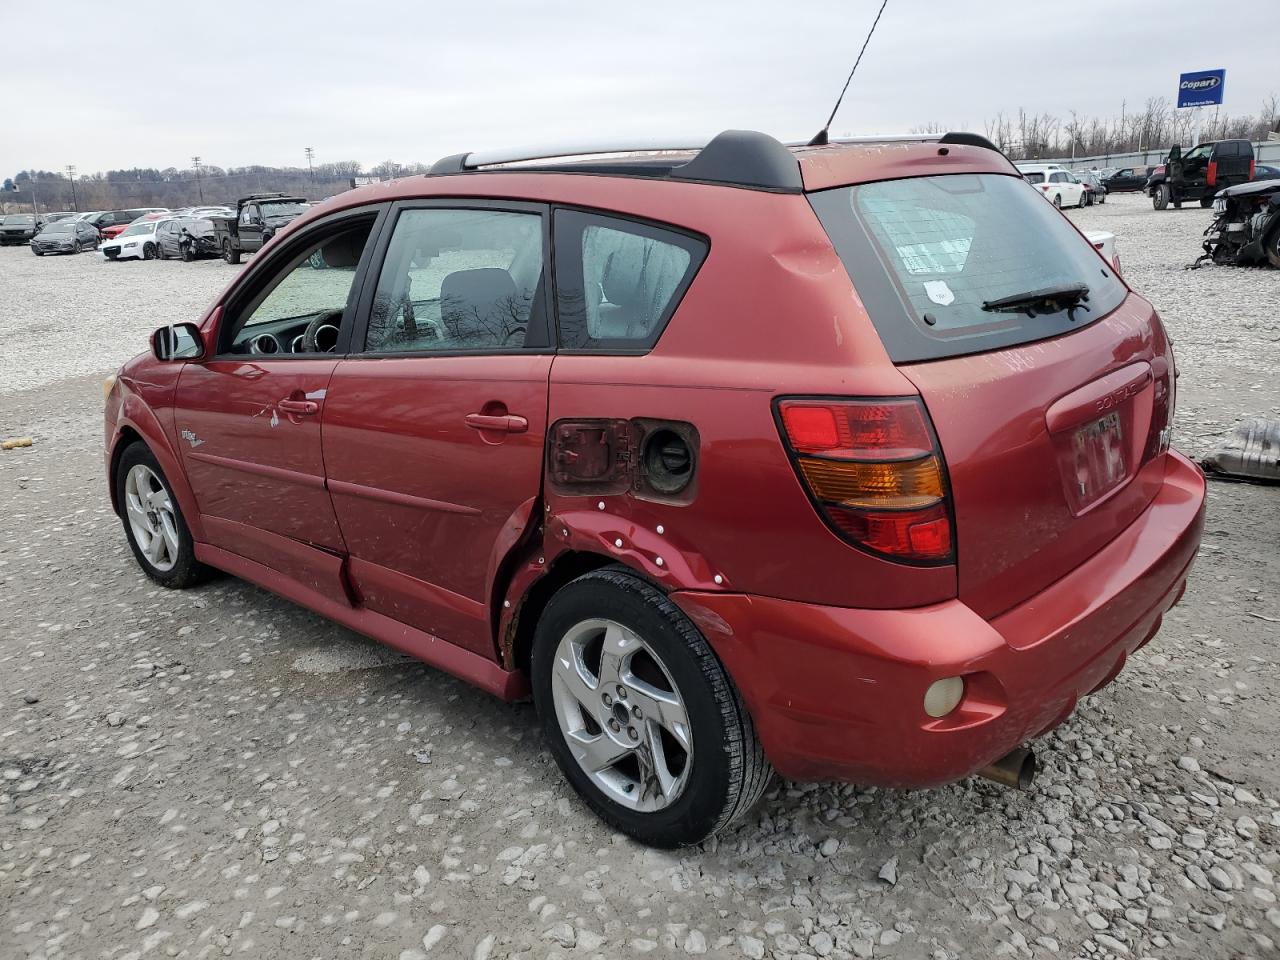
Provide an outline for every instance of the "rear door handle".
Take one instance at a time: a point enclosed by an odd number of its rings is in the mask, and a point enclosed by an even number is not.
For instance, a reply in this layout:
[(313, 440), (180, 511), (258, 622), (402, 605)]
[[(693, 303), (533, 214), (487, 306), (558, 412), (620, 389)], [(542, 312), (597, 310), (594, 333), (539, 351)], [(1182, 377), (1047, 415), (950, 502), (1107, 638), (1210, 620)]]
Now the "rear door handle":
[(306, 400), (284, 399), (277, 403), (278, 409), (296, 415), (315, 415), (319, 410), (319, 405), (316, 401)]
[(529, 422), (523, 417), (512, 415), (488, 415), (476, 413), (472, 413), (465, 416), (464, 421), (466, 425), (474, 429), (484, 431), (497, 431), (515, 434), (527, 432)]

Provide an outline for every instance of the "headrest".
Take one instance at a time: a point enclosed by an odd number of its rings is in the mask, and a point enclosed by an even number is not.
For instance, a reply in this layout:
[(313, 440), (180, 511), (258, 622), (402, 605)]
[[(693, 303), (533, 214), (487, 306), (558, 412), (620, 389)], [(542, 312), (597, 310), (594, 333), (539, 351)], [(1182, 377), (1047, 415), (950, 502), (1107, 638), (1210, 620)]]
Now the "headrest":
[(322, 257), (326, 265), (331, 268), (355, 268), (358, 264), (368, 236), (368, 228), (360, 227), (338, 235), (325, 242), (322, 248)]
[(640, 299), (643, 277), (644, 265), (643, 250), (633, 249), (626, 251), (615, 251), (609, 255), (602, 272), (601, 285), (605, 296), (609, 303), (621, 306), (634, 304)]
[(441, 286), (441, 300), (444, 311), (455, 311), (472, 307), (478, 308), (482, 315), (490, 312), (494, 304), (505, 299), (512, 303), (516, 296), (516, 286), (509, 272), (500, 268), (478, 268), (450, 273), (444, 279)]

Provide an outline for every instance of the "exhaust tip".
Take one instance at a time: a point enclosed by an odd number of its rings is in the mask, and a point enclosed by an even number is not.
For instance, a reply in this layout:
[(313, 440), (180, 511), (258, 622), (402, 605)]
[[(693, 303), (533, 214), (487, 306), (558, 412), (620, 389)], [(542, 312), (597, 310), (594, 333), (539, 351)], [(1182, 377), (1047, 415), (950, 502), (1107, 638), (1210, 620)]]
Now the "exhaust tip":
[(1031, 789), (1038, 771), (1038, 766), (1034, 752), (1028, 747), (1018, 747), (1003, 757), (978, 771), (978, 775), (997, 783), (1015, 789), (1024, 790)]

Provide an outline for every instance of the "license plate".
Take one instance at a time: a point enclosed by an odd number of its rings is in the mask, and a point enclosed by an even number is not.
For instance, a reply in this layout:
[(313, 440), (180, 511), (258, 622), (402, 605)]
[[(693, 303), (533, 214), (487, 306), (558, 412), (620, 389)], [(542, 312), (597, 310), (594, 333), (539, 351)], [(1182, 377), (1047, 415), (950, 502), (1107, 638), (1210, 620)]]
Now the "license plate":
[(1123, 439), (1123, 431), (1119, 412), (1113, 412), (1078, 429), (1073, 438), (1075, 461), (1075, 491), (1078, 507), (1091, 503), (1120, 484), (1128, 474)]

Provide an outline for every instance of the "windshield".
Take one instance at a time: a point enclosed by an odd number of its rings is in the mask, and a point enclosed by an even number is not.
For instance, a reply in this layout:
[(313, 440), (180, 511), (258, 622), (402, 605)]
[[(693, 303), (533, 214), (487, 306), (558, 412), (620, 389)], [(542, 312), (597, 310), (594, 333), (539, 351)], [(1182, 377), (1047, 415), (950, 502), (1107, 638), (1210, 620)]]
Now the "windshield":
[(143, 222), (136, 222), (128, 226), (119, 236), (125, 237), (148, 234), (154, 233), (157, 225), (157, 221), (145, 221)]
[(279, 203), (262, 203), (262, 214), (264, 218), (272, 218), (299, 215), (305, 211), (306, 205), (300, 202), (283, 202)]
[(33, 215), (9, 215), (2, 218), (4, 223), (8, 225), (33, 224), (35, 219)]
[[(809, 198), (840, 256), (892, 359), (899, 363), (979, 352), (1054, 336), (1091, 323), (1115, 309), (1127, 294), (1126, 288), (1065, 217), (1022, 179), (996, 174), (936, 176), (870, 183), (814, 193)], [(1041, 290), (1082, 287), (1090, 291), (1083, 307), (1072, 308), (1064, 299), (1053, 312), (990, 312), (982, 304)]]
[(75, 231), (74, 223), (63, 221), (58, 221), (45, 226), (41, 232), (46, 234), (59, 233), (71, 233)]

